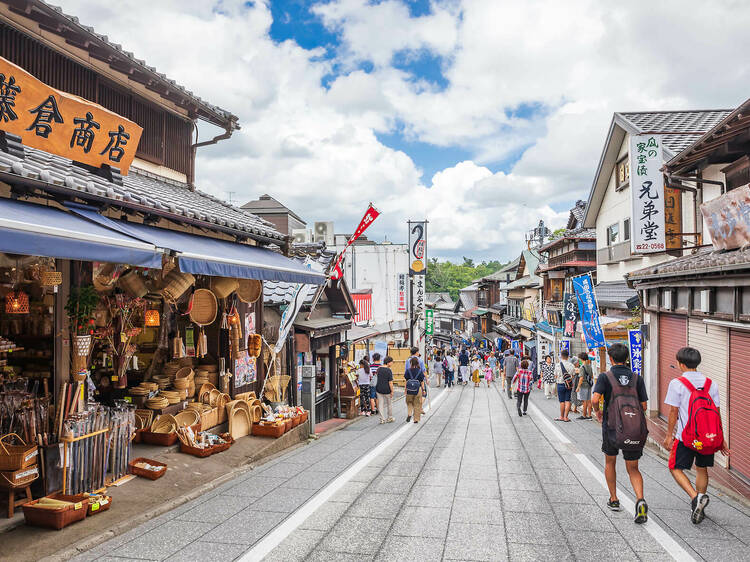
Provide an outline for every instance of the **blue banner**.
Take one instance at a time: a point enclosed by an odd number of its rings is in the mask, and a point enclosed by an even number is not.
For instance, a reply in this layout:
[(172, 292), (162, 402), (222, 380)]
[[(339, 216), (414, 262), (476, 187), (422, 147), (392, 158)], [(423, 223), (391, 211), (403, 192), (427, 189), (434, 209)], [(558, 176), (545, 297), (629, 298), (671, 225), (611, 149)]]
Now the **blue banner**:
[(589, 349), (597, 349), (606, 346), (605, 338), (600, 321), (598, 308), (591, 275), (587, 274), (572, 278), (572, 284), (578, 300), (579, 313), (586, 342)]
[(570, 340), (561, 340), (559, 343), (559, 354), (560, 354), (564, 351), (566, 351), (570, 357)]
[(630, 352), (631, 368), (632, 372), (642, 377), (643, 357), (642, 353), (643, 347), (642, 334), (640, 330), (628, 330), (628, 339)]

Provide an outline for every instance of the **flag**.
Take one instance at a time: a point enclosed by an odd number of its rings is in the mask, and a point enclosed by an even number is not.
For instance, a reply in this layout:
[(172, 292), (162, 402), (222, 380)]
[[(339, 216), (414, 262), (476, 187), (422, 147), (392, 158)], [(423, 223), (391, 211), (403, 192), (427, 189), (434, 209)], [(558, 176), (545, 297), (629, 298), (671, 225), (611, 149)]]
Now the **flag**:
[(355, 242), (372, 223), (379, 216), (380, 212), (370, 203), (359, 225), (348, 241), (344, 248), (337, 257), (331, 273), (331, 278), (336, 280), (343, 277), (343, 272), (341, 265), (344, 255), (349, 246)]

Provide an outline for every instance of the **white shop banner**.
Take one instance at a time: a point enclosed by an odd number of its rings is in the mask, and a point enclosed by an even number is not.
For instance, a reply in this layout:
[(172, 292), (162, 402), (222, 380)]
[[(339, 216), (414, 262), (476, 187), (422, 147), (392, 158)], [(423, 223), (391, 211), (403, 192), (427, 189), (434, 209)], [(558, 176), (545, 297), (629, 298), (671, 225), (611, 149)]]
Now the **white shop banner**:
[(660, 170), (663, 164), (662, 139), (660, 135), (630, 135), (630, 186), (632, 207), (631, 236), (631, 251), (638, 254), (661, 252), (665, 250), (664, 179)]

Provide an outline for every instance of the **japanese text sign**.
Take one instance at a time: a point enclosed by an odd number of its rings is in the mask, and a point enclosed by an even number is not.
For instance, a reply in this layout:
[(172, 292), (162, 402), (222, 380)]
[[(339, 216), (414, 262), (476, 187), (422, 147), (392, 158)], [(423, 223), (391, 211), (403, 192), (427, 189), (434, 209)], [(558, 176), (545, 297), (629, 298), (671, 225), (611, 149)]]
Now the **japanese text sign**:
[(665, 224), (666, 246), (667, 250), (674, 250), (682, 248), (682, 196), (680, 191), (674, 188), (665, 187), (664, 205), (665, 207)]
[(750, 242), (750, 186), (735, 189), (717, 198), (702, 204), (700, 208), (708, 229), (714, 247), (719, 250), (732, 249), (743, 247)]
[(398, 279), (397, 312), (407, 312), (407, 287), (408, 279), (406, 273), (401, 273), (403, 274), (398, 274)]
[(643, 361), (643, 347), (642, 334), (640, 330), (628, 330), (628, 338), (630, 354), (631, 369), (633, 373), (639, 376), (642, 376)]
[(591, 274), (588, 273), (571, 279), (578, 302), (579, 313), (581, 318), (582, 329), (589, 349), (597, 349), (606, 345), (604, 333), (600, 321), (597, 302), (592, 279)]
[(425, 298), (426, 294), (425, 277), (421, 275), (414, 276), (413, 284), (414, 282), (413, 291), (413, 313), (415, 318), (420, 316), (425, 310)]
[(409, 249), (410, 275), (426, 275), (426, 269), (427, 265), (426, 256), (426, 221), (414, 222), (409, 221)]
[(20, 136), (24, 145), (38, 149), (96, 167), (107, 164), (126, 175), (136, 153), (142, 131), (139, 125), (100, 106), (76, 96), (51, 88), (21, 68), (0, 57), (0, 130)]
[(429, 336), (433, 335), (434, 331), (434, 313), (433, 309), (425, 309), (425, 335)]
[(563, 328), (565, 337), (574, 337), (575, 333), (576, 325), (578, 321), (578, 308), (575, 295), (571, 293), (564, 293), (563, 301), (564, 311), (563, 309), (564, 323)]
[(561, 356), (563, 351), (567, 352), (569, 357), (570, 353), (570, 347), (571, 343), (570, 340), (561, 340), (559, 343), (559, 355)]
[(661, 169), (663, 161), (660, 135), (630, 135), (630, 185), (632, 209), (632, 220), (631, 249), (633, 253), (649, 253), (660, 252), (666, 250), (665, 235), (665, 226), (664, 183)]

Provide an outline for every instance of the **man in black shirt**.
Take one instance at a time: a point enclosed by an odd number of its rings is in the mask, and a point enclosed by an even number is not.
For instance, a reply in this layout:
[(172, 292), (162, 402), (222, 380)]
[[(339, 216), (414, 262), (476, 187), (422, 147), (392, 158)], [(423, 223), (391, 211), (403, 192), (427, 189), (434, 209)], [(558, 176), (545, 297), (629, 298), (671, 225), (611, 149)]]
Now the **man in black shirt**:
[(390, 423), (394, 421), (392, 414), (393, 382), (393, 374), (390, 367), (393, 361), (392, 357), (386, 356), (383, 362), (383, 366), (378, 368), (376, 382), (376, 390), (378, 402), (378, 410), (380, 417), (380, 423)]
[[(608, 411), (613, 393), (612, 385), (606, 373), (601, 373), (598, 378), (593, 391), (592, 402), (597, 418), (602, 424), (602, 451), (605, 455), (605, 475), (610, 494), (610, 498), (607, 505), (613, 511), (621, 511), (616, 489), (616, 461), (619, 449), (612, 444), (613, 436), (608, 429)], [(646, 523), (648, 507), (643, 497), (643, 479), (638, 466), (638, 459), (642, 457), (643, 446), (637, 450), (623, 451), (626, 468), (637, 499), (635, 519), (635, 523)], [(616, 381), (623, 386), (629, 385), (632, 377), (637, 377), (626, 364), (629, 357), (629, 348), (622, 344), (616, 343), (610, 346), (607, 352), (613, 364), (610, 370)], [(642, 376), (636, 379), (636, 391), (641, 407), (646, 411), (648, 397)], [(598, 408), (601, 397), (605, 398), (603, 412)]]

